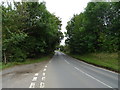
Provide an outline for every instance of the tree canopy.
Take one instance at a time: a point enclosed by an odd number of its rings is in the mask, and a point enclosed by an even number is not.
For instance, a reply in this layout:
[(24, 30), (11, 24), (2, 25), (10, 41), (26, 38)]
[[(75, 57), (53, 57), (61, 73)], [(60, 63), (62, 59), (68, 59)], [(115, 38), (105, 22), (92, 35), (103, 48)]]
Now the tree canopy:
[(84, 54), (84, 53), (97, 52), (117, 52), (120, 44), (119, 38), (120, 34), (120, 2), (89, 2), (83, 13), (78, 14), (74, 15), (68, 23), (66, 27), (67, 30), (66, 37), (68, 37), (67, 41), (66, 39), (66, 43), (68, 47), (69, 48), (71, 53)]
[(46, 9), (45, 2), (37, 3), (39, 2), (14, 2), (13, 4), (9, 3), (8, 2), (6, 7), (4, 4), (4, 2), (1, 7), (2, 9), (2, 29), (3, 33), (2, 37), (3, 41), (3, 49), (2, 47), (3, 53), (3, 61), (25, 61), (26, 59), (26, 58), (39, 56), (45, 54), (49, 54), (53, 52), (58, 44), (60, 43), (60, 41), (63, 37), (63, 35), (61, 31), (61, 22), (60, 18), (51, 13)]

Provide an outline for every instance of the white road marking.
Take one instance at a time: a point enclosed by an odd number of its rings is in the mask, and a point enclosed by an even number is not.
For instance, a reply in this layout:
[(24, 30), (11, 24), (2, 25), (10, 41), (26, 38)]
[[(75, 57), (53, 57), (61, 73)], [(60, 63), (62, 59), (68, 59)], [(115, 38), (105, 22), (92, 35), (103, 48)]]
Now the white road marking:
[(86, 73), (84, 74), (92, 78), (97, 81), (110, 88), (114, 88), (110, 86), (99, 80), (90, 75)]
[[(119, 74), (117, 73), (112, 71), (102, 68), (92, 65), (88, 64), (89, 65), (96, 68), (109, 72), (116, 74)], [(85, 64), (87, 64), (86, 62)]]
[(45, 73), (43, 73), (43, 76), (45, 76)]
[(45, 67), (47, 68), (47, 64)]
[(31, 83), (29, 87), (30, 88), (35, 88), (35, 83)]
[[(113, 73), (118, 75), (118, 73), (112, 71), (99, 67), (95, 66), (91, 64), (89, 64), (85, 62), (79, 60), (75, 58), (69, 56), (71, 59), (75, 59), (75, 60), (88, 65), (96, 68), (99, 69)], [(64, 56), (68, 56), (69, 55), (64, 54)]]
[(42, 77), (42, 81), (45, 81), (45, 77)]
[(71, 64), (69, 62), (65, 60), (66, 63), (69, 64)]
[(35, 76), (38, 76), (40, 74), (36, 73)]
[(40, 84), (40, 88), (44, 88), (45, 87), (45, 83), (41, 82)]
[(78, 70), (80, 69), (76, 67), (75, 67), (74, 68)]
[(45, 71), (46, 71), (46, 69), (42, 70)]
[(90, 77), (95, 80), (106, 86), (110, 88), (114, 88), (110, 86), (99, 80), (92, 76), (88, 74), (76, 67), (73, 67), (84, 74), (89, 77)]
[(37, 77), (33, 77), (32, 81), (37, 81)]
[(74, 60), (78, 61), (81, 63), (84, 63), (85, 64), (96, 68), (99, 69), (109, 72), (116, 74), (119, 74), (117, 73), (112, 71), (99, 67), (95, 66), (91, 64), (89, 64), (87, 63), (74, 58), (72, 59), (76, 59)]

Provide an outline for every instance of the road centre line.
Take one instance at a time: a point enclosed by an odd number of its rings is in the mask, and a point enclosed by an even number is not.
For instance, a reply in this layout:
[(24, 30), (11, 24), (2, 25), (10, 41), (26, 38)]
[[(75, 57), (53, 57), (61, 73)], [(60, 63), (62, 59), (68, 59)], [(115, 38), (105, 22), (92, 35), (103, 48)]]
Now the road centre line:
[(117, 73), (112, 71), (99, 67), (95, 66), (91, 64), (89, 64), (85, 62), (78, 60), (74, 58), (76, 61), (80, 62), (85, 64), (96, 68), (99, 69), (109, 72), (110, 72), (114, 74), (119, 74)]
[(65, 60), (66, 63), (69, 64), (71, 64), (69, 62)]
[[(114, 88), (110, 86), (99, 80), (92, 76), (88, 74), (76, 67), (73, 67), (84, 74), (89, 77), (90, 77), (95, 80), (106, 86), (110, 88)], [(64, 59), (66, 63), (67, 62), (70, 63), (68, 61)], [(76, 60), (78, 61), (77, 58)], [(91, 66), (93, 66), (92, 64)], [(80, 62), (80, 61), (79, 60), (79, 62)], [(86, 63), (85, 62), (85, 64), (86, 64)], [(88, 63), (88, 65), (89, 65), (89, 64)], [(95, 67), (95, 66), (94, 65), (94, 67)]]
[(63, 54), (63, 56), (67, 56), (73, 59), (75, 59), (75, 60), (88, 65), (96, 68), (99, 69), (109, 72), (114, 73), (112, 74), (117, 74), (117, 75), (119, 74), (113, 71), (108, 70), (103, 68), (92, 65), (85, 62), (81, 61), (77, 59), (67, 55), (68, 54)]
[(99, 80), (92, 76), (88, 74), (76, 67), (73, 67), (76, 69), (81, 72), (87, 76), (92, 78), (93, 79), (106, 86), (110, 88), (114, 88), (110, 86)]
[[(85, 64), (96, 68), (99, 69), (109, 72), (114, 73), (112, 74), (117, 74), (118, 76), (118, 73), (112, 71), (99, 67), (95, 66), (91, 64), (89, 64), (85, 62), (79, 60), (70, 56), (69, 56), (71, 59), (75, 59), (77, 61), (81, 63), (84, 63)], [(63, 54), (63, 56), (67, 56), (69, 55), (64, 54), (66, 55)]]
[(75, 67), (74, 68), (78, 70), (80, 69), (76, 67)]

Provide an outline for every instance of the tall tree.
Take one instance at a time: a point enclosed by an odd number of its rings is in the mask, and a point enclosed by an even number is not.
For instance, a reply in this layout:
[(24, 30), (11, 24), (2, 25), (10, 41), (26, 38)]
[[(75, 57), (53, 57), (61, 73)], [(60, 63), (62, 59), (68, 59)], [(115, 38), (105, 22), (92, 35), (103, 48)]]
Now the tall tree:
[(59, 44), (61, 39), (63, 38), (62, 32), (60, 31), (61, 27), (61, 20), (53, 14), (52, 14), (46, 9), (45, 2), (37, 3), (39, 2), (14, 2), (14, 5), (12, 5), (9, 2), (7, 8), (3, 3), (2, 7), (3, 31), (3, 48), (4, 56), (3, 54), (4, 59), (3, 59), (6, 63), (6, 59), (8, 61), (25, 61), (27, 57), (35, 57), (39, 55), (40, 56), (44, 54), (48, 54), (52, 53), (55, 49), (57, 44)]
[(117, 3), (95, 2), (92, 2), (88, 3), (87, 7), (86, 7), (84, 12), (79, 14), (80, 15), (74, 15), (73, 17), (68, 23), (67, 28), (66, 26), (67, 31), (66, 36), (69, 38), (66, 41), (66, 45), (67, 43), (69, 47), (71, 52), (74, 53), (81, 53), (98, 52), (106, 51), (107, 52), (117, 52), (118, 50), (118, 43), (119, 45), (118, 37), (120, 32), (119, 31), (119, 19), (120, 21), (119, 12), (120, 8), (118, 7), (119, 5), (119, 3), (115, 2)]

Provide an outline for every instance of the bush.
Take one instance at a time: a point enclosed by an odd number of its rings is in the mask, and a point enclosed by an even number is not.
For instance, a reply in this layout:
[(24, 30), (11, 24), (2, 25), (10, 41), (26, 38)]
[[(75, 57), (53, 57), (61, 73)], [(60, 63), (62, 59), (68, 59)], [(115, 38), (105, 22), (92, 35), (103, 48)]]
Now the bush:
[(12, 53), (11, 57), (12, 55), (12, 57), (9, 58), (11, 62), (12, 61), (13, 63), (13, 61), (16, 62), (24, 62), (26, 60), (26, 56), (27, 57), (25, 52), (23, 52), (23, 50), (17, 47), (18, 48), (13, 48)]

